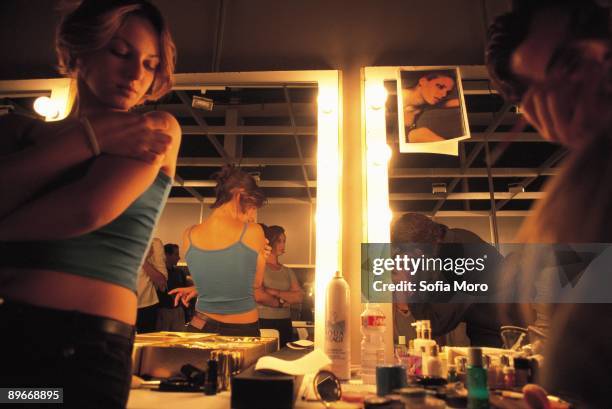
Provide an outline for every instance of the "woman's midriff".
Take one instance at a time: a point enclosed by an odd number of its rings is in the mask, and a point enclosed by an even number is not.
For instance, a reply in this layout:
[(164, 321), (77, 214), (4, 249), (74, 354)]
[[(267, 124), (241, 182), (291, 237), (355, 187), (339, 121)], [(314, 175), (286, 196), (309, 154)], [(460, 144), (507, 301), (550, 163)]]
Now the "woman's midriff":
[(213, 319), (224, 323), (237, 324), (247, 324), (256, 322), (259, 318), (258, 312), (256, 308), (254, 309), (243, 313), (235, 314), (229, 314), (203, 313), (199, 311), (197, 312), (207, 316)]
[(137, 298), (134, 292), (124, 287), (114, 284), (90, 278), (55, 271), (32, 269), (14, 269), (0, 268), (0, 297), (17, 302), (21, 302), (37, 306), (65, 310), (75, 310), (83, 313), (115, 319), (133, 326), (136, 320)]

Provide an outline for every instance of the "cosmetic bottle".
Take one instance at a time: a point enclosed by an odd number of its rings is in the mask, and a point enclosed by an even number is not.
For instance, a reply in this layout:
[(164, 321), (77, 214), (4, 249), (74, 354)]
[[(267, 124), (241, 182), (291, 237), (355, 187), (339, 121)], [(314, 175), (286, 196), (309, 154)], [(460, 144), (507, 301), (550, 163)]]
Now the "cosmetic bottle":
[(408, 348), (406, 344), (406, 336), (398, 336), (398, 342), (395, 346), (394, 352), (396, 363), (402, 365), (407, 366), (407, 360), (409, 353)]
[(442, 378), (442, 364), (438, 354), (438, 350), (436, 345), (430, 346), (429, 347), (423, 362), (423, 375), (433, 378)]
[(515, 380), (515, 387), (522, 387), (528, 383), (530, 371), (529, 360), (525, 358), (520, 358), (516, 357), (518, 358), (514, 358)]
[(341, 272), (336, 271), (335, 275), (328, 284), (326, 294), (325, 327), (325, 339), (324, 348), (325, 352), (332, 361), (331, 370), (339, 379), (344, 380), (350, 379), (350, 341), (349, 337), (350, 297), (349, 287)]
[(489, 409), (489, 395), (487, 387), (487, 371), (483, 366), (483, 358), (481, 348), (470, 348), (468, 351), (467, 384), (468, 394), (468, 409)]
[(503, 370), (504, 378), (504, 388), (509, 389), (511, 389), (515, 387), (515, 372), (514, 368), (510, 366), (506, 366)]
[(205, 380), (204, 389), (204, 393), (207, 395), (216, 395), (217, 391), (218, 361), (213, 359), (209, 359), (208, 362), (208, 368), (207, 375)]

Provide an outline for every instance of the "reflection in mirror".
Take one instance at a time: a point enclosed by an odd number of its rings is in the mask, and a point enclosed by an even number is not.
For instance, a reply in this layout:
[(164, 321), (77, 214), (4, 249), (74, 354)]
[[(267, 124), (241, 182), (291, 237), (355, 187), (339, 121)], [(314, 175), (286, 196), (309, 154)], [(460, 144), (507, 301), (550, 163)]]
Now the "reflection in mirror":
[[(340, 191), (340, 72), (333, 70), (317, 71), (290, 71), (176, 74), (174, 90), (163, 100), (138, 108), (140, 113), (157, 109), (168, 111), (177, 117), (182, 128), (183, 142), (179, 156), (177, 175), (169, 203), (155, 234), (165, 243), (182, 244), (181, 235), (185, 228), (200, 222), (207, 214), (214, 186), (210, 176), (225, 163), (233, 164), (253, 174), (270, 198), (268, 207), (260, 211), (259, 222), (282, 226), (286, 233), (286, 251), (277, 261), (291, 267), (306, 296), (300, 305), (287, 297), (288, 304), (297, 304), (291, 311), (292, 317), (304, 320), (294, 322), (301, 337), (312, 338), (313, 329), (318, 347), (323, 343), (323, 324), (312, 327), (313, 303), (318, 316), (324, 316), (325, 305), (321, 296), (314, 300), (314, 294), (322, 292), (335, 271), (339, 269), (339, 250), (342, 246), (339, 217)], [(60, 113), (54, 112), (46, 120), (62, 119), (69, 110), (74, 80), (54, 79), (0, 81), (0, 114), (14, 112), (36, 115), (33, 110), (34, 97), (47, 95), (56, 104)], [(316, 174), (318, 165), (325, 170), (325, 177), (317, 181)], [(180, 257), (184, 257), (185, 248), (180, 248)]]
[[(377, 223), (376, 216), (370, 210), (371, 206), (382, 210), (387, 203), (395, 222), (404, 214), (411, 212), (427, 217), (436, 230), (443, 232), (438, 239), (458, 241), (462, 238), (487, 243), (495, 253), (497, 244), (513, 242), (521, 224), (535, 201), (543, 196), (542, 188), (548, 178), (558, 172), (556, 166), (566, 153), (563, 149), (544, 141), (533, 128), (525, 126), (516, 107), (505, 104), (501, 97), (492, 91), (484, 67), (460, 67), (471, 139), (459, 142), (459, 157), (419, 153), (399, 153), (398, 133), (397, 81), (391, 70), (384, 72), (383, 67), (366, 68), (366, 81), (377, 80), (388, 92), (385, 117), (377, 119), (374, 112), (366, 112), (366, 130), (381, 129), (371, 134), (367, 145), (386, 143), (392, 151), (387, 174), (386, 192), (378, 188), (378, 197), (368, 197), (368, 231), (384, 236), (380, 241), (388, 241), (392, 230), (378, 232), (372, 222)], [(478, 328), (489, 328), (496, 333), (496, 342), (500, 342), (499, 325), (517, 323), (512, 321), (495, 322), (496, 311), (478, 307), (478, 314), (457, 313), (454, 317), (441, 323), (432, 322), (433, 332), (439, 342), (448, 345), (469, 345)], [(411, 324), (415, 319), (409, 305), (393, 305), (394, 339), (400, 334), (411, 340), (416, 335)], [(368, 189), (383, 181), (378, 178), (385, 172), (368, 170)], [(376, 199), (384, 194), (388, 202), (379, 204)], [(504, 258), (508, 259), (503, 246), (498, 249)], [(418, 315), (421, 320), (427, 318), (424, 313)], [(368, 241), (374, 243), (369, 234)]]
[[(258, 210), (256, 221), (266, 226), (264, 230), (272, 248), (266, 267), (264, 285), (283, 305), (258, 305), (260, 319), (273, 320), (288, 319), (288, 327), (276, 328), (275, 321), (260, 322), (262, 327), (279, 329), (282, 345), (301, 336), (312, 340), (314, 335), (315, 205), (316, 201), (317, 103), (318, 86), (314, 84), (218, 85), (208, 88), (204, 85), (196, 88), (175, 90), (158, 103), (141, 107), (140, 111), (159, 109), (173, 114), (182, 126), (183, 134), (177, 169), (177, 178), (155, 234), (166, 243), (170, 242), (182, 245), (182, 234), (185, 229), (206, 219), (211, 213), (210, 205), (214, 202), (216, 182), (214, 176), (224, 163), (231, 163), (253, 176), (267, 197), (267, 203)], [(179, 268), (187, 268), (183, 259), (186, 249), (181, 248)]]

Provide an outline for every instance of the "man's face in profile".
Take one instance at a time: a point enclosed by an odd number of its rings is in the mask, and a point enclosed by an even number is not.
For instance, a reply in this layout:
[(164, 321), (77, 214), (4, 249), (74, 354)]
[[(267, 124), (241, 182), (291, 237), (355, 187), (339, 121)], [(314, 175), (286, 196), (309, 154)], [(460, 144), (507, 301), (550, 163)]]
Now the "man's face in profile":
[(569, 146), (578, 146), (586, 140), (589, 133), (595, 134), (598, 129), (606, 129), (610, 122), (610, 40), (597, 38), (578, 38), (572, 29), (573, 23), (572, 14), (568, 9), (552, 7), (539, 11), (533, 15), (527, 36), (514, 51), (511, 57), (511, 70), (522, 82), (527, 90), (521, 101), (521, 108), (526, 118), (539, 132), (545, 139)]

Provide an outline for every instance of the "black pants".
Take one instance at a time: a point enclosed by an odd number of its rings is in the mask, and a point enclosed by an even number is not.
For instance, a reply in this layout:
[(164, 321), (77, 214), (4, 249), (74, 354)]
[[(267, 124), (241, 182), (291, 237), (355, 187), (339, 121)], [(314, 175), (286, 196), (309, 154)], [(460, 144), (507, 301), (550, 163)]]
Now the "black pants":
[(58, 310), (5, 301), (0, 308), (0, 387), (51, 387), (63, 388), (63, 404), (54, 405), (48, 404), (24, 404), (19, 407), (64, 408), (125, 408), (129, 393), (131, 377), (131, 354), (135, 330), (130, 325), (106, 318), (70, 311)]
[(224, 323), (213, 319), (207, 316), (205, 325), (201, 330), (190, 324), (186, 328), (186, 332), (193, 332), (216, 333), (222, 336), (247, 336), (258, 337), (260, 336), (259, 329), (259, 325), (257, 321), (252, 323), (240, 324)]
[(290, 342), (294, 340), (292, 322), (290, 318), (282, 319), (266, 319), (260, 318), (259, 322), (260, 328), (275, 329), (279, 331), (279, 335), (280, 349), (286, 346), (287, 342)]
[(157, 331), (156, 327), (159, 304), (158, 303), (147, 307), (138, 308), (137, 312), (137, 316), (136, 329), (139, 334), (144, 333), (156, 332)]

